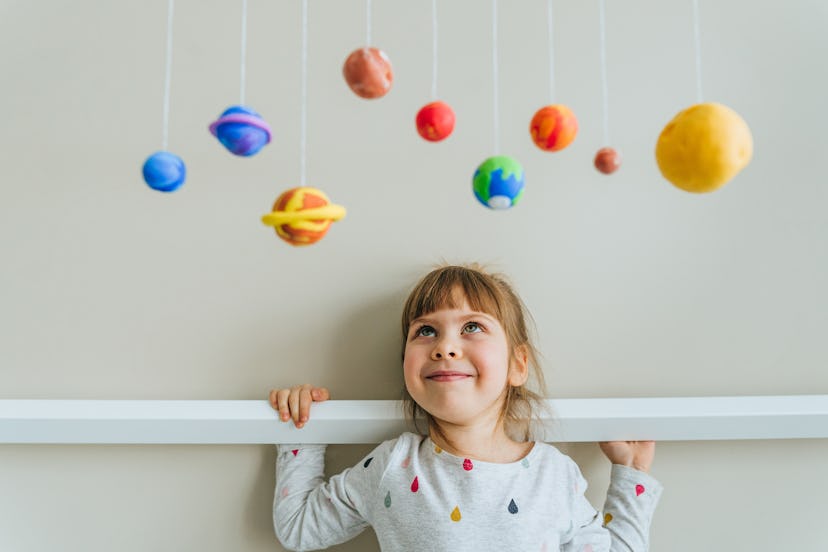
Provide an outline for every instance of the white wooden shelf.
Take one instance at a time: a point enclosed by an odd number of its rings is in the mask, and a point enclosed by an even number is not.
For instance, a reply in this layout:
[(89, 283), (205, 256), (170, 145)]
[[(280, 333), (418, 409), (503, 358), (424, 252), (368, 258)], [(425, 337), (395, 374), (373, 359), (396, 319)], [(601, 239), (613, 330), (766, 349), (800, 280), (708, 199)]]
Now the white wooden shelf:
[[(291, 423), (281, 423), (266, 401), (256, 400), (0, 400), (0, 444), (157, 444), (376, 443), (395, 436), (407, 429), (399, 400), (335, 400), (313, 405), (310, 423), (299, 431)], [(554, 416), (544, 419), (547, 440), (561, 442), (585, 442), (615, 440), (727, 440), (752, 439), (828, 438), (828, 395), (583, 399), (549, 399)]]

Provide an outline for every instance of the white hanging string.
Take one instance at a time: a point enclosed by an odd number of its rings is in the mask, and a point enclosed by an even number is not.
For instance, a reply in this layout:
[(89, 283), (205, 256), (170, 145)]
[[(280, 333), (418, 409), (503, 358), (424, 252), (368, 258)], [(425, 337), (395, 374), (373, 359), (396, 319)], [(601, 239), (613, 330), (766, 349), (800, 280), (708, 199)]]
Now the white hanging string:
[(555, 95), (554, 66), (554, 37), (553, 14), (553, 0), (547, 0), (547, 23), (548, 39), (549, 61), (550, 72), (549, 75), (549, 89), (550, 103), (554, 103)]
[(167, 33), (165, 73), (162, 114), (162, 150), (166, 151), (168, 147), (170, 90), (172, 56), (174, 0), (168, 0)]
[(432, 88), (431, 95), (433, 100), (437, 100), (437, 86), (438, 48), (437, 5), (437, 0), (432, 0), (432, 60)]
[(366, 46), (371, 46), (372, 34), (372, 0), (366, 0)]
[(701, 53), (700, 26), (699, 0), (693, 0), (693, 12), (694, 28), (695, 50), (696, 74), (697, 96), (697, 103), (702, 103), (703, 99), (702, 86)]
[(244, 105), (245, 101), (246, 62), (247, 25), (247, 0), (242, 0), (242, 15), (241, 38), (241, 52), (240, 75), (240, 105)]
[(500, 150), (499, 135), (499, 99), (498, 86), (499, 82), (498, 65), (498, 5), (497, 0), (492, 0), (492, 61), (493, 65), (492, 69), (493, 79), (493, 103), (494, 135), (494, 154), (498, 155)]
[(602, 91), (603, 130), (604, 146), (609, 145), (610, 141), (609, 134), (609, 119), (607, 74), (606, 51), (605, 36), (606, 32), (605, 25), (605, 0), (599, 0), (599, 22), (600, 44), (600, 60)]
[(306, 184), (307, 160), (307, 94), (307, 71), (308, 49), (308, 15), (307, 0), (302, 0), (302, 29), (301, 58), (301, 119), (300, 142), (300, 186), (304, 187)]

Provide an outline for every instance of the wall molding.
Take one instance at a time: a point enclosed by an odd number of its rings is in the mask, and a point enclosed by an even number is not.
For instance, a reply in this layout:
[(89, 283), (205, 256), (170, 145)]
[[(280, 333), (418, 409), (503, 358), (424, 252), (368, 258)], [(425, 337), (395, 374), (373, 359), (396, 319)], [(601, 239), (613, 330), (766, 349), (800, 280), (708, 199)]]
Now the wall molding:
[[(376, 443), (395, 436), (407, 429), (399, 400), (334, 400), (314, 405), (310, 422), (299, 431), (292, 424), (280, 422), (266, 401), (258, 400), (0, 400), (0, 444), (233, 444), (318, 443), (339, 444)], [(544, 419), (546, 440), (553, 442), (587, 442), (613, 440), (647, 440), (670, 441), (810, 438), (828, 438), (828, 395), (791, 395), (782, 396), (549, 399), (553, 415)]]

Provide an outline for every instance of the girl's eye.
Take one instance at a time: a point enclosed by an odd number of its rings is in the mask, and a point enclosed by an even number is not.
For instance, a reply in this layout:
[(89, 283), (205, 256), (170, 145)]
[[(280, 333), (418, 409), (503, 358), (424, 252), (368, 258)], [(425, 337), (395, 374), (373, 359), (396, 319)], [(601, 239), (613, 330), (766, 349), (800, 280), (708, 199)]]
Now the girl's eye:
[(474, 322), (469, 322), (464, 326), (463, 331), (465, 333), (475, 333), (483, 331), (481, 326), (478, 323)]
[(415, 335), (418, 336), (429, 337), (433, 337), (437, 332), (430, 326), (425, 325), (425, 326), (420, 327), (417, 331)]

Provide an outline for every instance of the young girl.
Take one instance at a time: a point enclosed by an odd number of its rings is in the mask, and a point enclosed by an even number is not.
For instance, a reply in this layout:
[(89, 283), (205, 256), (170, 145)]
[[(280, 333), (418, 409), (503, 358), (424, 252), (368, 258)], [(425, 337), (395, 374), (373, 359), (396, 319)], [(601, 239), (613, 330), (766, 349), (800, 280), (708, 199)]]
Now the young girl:
[[(418, 283), (406, 301), (402, 315), (403, 361), (406, 409), (413, 421), (423, 416), (427, 422), (427, 435), (408, 433), (381, 444), (355, 466), (323, 481), (325, 445), (279, 445), (273, 515), (276, 534), (285, 547), (292, 550), (317, 550), (346, 541), (372, 525), (383, 551), (578, 551), (647, 551), (650, 521), (663, 487), (647, 474), (654, 456), (654, 442), (604, 442), (600, 446), (613, 464), (603, 518), (583, 496), (587, 485), (576, 464), (549, 444), (532, 441), (529, 421), (543, 409), (542, 396), (527, 389), (531, 373), (540, 392), (544, 391), (542, 372), (537, 367), (535, 349), (529, 336), (524, 305), (506, 281), (475, 266), (446, 266), (430, 272)], [(308, 421), (311, 403), (329, 399), (327, 389), (305, 385), (270, 392), (270, 402), (284, 421), (292, 420), (300, 428)]]

